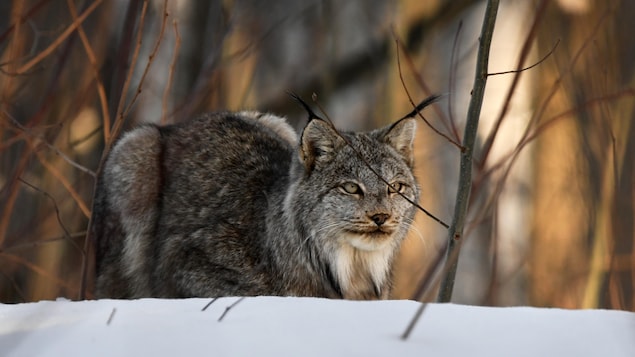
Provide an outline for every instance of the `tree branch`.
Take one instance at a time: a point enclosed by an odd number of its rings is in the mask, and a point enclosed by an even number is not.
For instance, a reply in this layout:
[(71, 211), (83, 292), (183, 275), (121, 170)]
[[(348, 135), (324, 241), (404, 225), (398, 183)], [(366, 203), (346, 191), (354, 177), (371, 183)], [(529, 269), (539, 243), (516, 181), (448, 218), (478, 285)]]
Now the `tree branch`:
[(438, 302), (449, 302), (451, 298), (458, 264), (458, 259), (467, 211), (472, 181), (472, 158), (488, 73), (488, 66), (489, 52), (499, 4), (499, 0), (488, 0), (480, 37), (472, 96), (469, 104), (465, 129), (461, 154), (459, 180), (453, 219), (448, 234), (448, 244), (446, 264), (449, 265), (447, 272), (442, 281), (438, 297)]

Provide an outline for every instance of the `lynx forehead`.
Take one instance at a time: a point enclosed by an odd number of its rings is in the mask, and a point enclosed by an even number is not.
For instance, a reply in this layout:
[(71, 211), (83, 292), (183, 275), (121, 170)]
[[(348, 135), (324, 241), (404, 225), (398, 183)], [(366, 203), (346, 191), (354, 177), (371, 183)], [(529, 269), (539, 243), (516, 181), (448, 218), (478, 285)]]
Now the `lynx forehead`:
[(410, 201), (418, 200), (419, 190), (412, 172), (415, 119), (406, 118), (386, 127), (369, 132), (339, 132), (330, 123), (318, 118), (309, 121), (299, 137), (283, 118), (253, 111), (235, 113), (225, 112), (209, 114), (181, 124), (166, 126), (145, 125), (126, 134), (111, 150), (100, 175), (95, 196), (92, 232), (96, 245), (97, 295), (101, 297), (128, 298), (149, 297), (211, 297), (231, 295), (284, 295), (358, 299), (388, 298), (392, 285), (392, 267), (395, 256), (412, 222), (415, 210)]

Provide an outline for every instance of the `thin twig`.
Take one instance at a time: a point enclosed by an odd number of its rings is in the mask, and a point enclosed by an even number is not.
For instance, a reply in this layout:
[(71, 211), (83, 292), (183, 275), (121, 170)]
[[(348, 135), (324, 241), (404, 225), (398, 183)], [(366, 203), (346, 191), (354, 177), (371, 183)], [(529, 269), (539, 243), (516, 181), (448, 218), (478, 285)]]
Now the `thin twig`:
[(458, 65), (459, 61), (455, 57), (460, 46), (461, 33), (463, 24), (463, 20), (459, 21), (457, 30), (455, 34), (450, 60), (449, 79), (448, 78), (449, 84), (448, 113), (450, 124), (454, 131), (456, 136), (458, 136), (458, 132), (456, 129), (456, 124), (454, 119), (453, 110), (453, 94), (455, 93), (456, 83), (456, 74), (458, 70)]
[[(443, 259), (447, 254), (447, 246), (446, 249), (439, 251), (431, 267), (422, 280), (417, 290), (414, 295), (414, 300), (422, 302), (430, 301), (433, 286), (436, 286), (439, 279), (447, 274), (452, 265), (448, 262), (455, 262), (458, 258), (459, 254), (458, 250), (454, 250), (454, 252), (450, 253), (445, 265), (443, 263)], [(409, 336), (421, 317), (427, 306), (425, 304), (420, 306), (408, 325), (401, 337), (405, 341)], [(443, 267), (440, 270), (439, 267)]]
[(405, 340), (409, 337), (411, 333), (427, 306), (427, 305), (423, 300), (423, 296), (429, 291), (431, 287), (435, 285), (437, 273), (436, 273), (443, 264), (443, 259), (445, 255), (445, 251), (440, 249), (434, 261), (430, 266), (418, 285), (417, 289), (413, 295), (413, 299), (422, 303), (402, 334), (400, 339)]
[(95, 0), (79, 17), (75, 18), (72, 24), (45, 49), (29, 61), (16, 70), (16, 74), (23, 74), (28, 71), (34, 66), (40, 62), (49, 55), (74, 32), (81, 23), (101, 4), (102, 0)]
[[(86, 231), (80, 231), (82, 232), (71, 233), (67, 235), (65, 234), (61, 236), (40, 239), (38, 240), (10, 245), (4, 248), (0, 248), (0, 252), (11, 252), (22, 249), (30, 249), (44, 244), (53, 243), (66, 240), (69, 238), (74, 239), (86, 236)], [(76, 247), (80, 247), (76, 245)]]
[(421, 317), (428, 305), (428, 303), (422, 302), (421, 302), (419, 307), (411, 320), (403, 334), (401, 335), (401, 339), (403, 340), (407, 340), (416, 325), (416, 324), (420, 319)]
[(71, 141), (68, 143), (69, 147), (74, 149), (78, 146), (89, 140), (103, 129), (103, 125), (99, 125), (94, 129), (93, 130), (82, 137)]
[(126, 117), (138, 98), (142, 90), (143, 85), (149, 71), (153, 63), (159, 48), (162, 42), (165, 31), (167, 20), (169, 14), (167, 10), (168, 8), (168, 0), (164, 0), (163, 15), (161, 25), (156, 42), (148, 58), (148, 61), (145, 67), (138, 84), (134, 95), (130, 102), (125, 109), (122, 114), (123, 117)]
[(47, 192), (26, 181), (21, 177), (16, 178), (25, 185), (42, 194), (50, 200), (53, 204), (56, 215), (57, 220), (64, 233), (65, 238), (74, 246), (80, 251), (83, 251), (71, 237), (69, 230), (66, 227), (61, 218), (59, 207), (54, 197), (53, 197)]
[(4, 142), (0, 144), (0, 152), (1, 152), (9, 148), (15, 144), (24, 140), (24, 138), (26, 135), (26, 133), (19, 131), (13, 136), (9, 138), (6, 138)]
[(58, 285), (67, 289), (70, 291), (77, 289), (77, 287), (70, 284), (65, 280), (59, 278), (55, 276), (45, 269), (23, 258), (9, 253), (4, 252), (0, 254), (0, 259), (5, 259), (13, 262), (17, 264), (21, 265), (42, 276), (54, 281)]
[(234, 302), (230, 305), (225, 308), (225, 310), (220, 317), (219, 316), (218, 322), (221, 322), (231, 309), (233, 308), (245, 299), (247, 297), (240, 297), (239, 299)]
[[(398, 35), (393, 30), (393, 36), (397, 44), (399, 49), (403, 51), (406, 64), (411, 72), (414, 74), (414, 78), (419, 86), (423, 91), (426, 94), (430, 95), (432, 92), (429, 87), (426, 83), (421, 75), (417, 72), (416, 67), (412, 59), (408, 54), (407, 50)], [(454, 141), (456, 142), (460, 141), (458, 133), (455, 128), (448, 124), (449, 120), (442, 110), (438, 106), (434, 106), (433, 108), (441, 120), (439, 121), (443, 124), (447, 131), (451, 132), (455, 136)]]
[(532, 132), (527, 134), (523, 139), (519, 145), (521, 149), (535, 139), (545, 130), (559, 121), (565, 118), (593, 107), (593, 106), (602, 104), (607, 101), (611, 101), (627, 97), (635, 97), (635, 88), (625, 88), (625, 89), (612, 93), (589, 99), (577, 106), (547, 119), (538, 125), (536, 127)]
[(89, 261), (94, 263), (95, 257), (92, 251), (93, 245), (91, 239), (90, 231), (93, 220), (93, 215), (91, 215), (84, 238), (84, 242), (83, 251), (86, 253), (82, 255), (81, 270), (79, 287), (78, 294), (78, 300), (84, 300), (87, 296), (87, 281), (88, 277)]
[[(30, 152), (27, 152), (20, 156), (17, 164), (13, 164), (16, 168), (10, 180), (8, 180), (2, 189), (4, 195), (3, 200), (2, 214), (0, 216), (0, 246), (3, 246), (6, 236), (9, 224), (10, 224), (14, 207), (18, 194), (19, 190), (17, 178), (24, 172), (27, 165), (30, 161)], [(27, 150), (31, 149), (29, 146)]]
[[(399, 75), (400, 80), (403, 88), (411, 104), (415, 109), (415, 115), (417, 115), (424, 121), (426, 125), (438, 135), (439, 135), (457, 147), (462, 150), (462, 148), (460, 144), (448, 136), (437, 129), (421, 114), (420, 110), (416, 110), (417, 106), (416, 106), (408, 89), (405, 83), (401, 68), (401, 64), (399, 52), (399, 49), (397, 49), (396, 54), (397, 63)], [(436, 99), (439, 99), (438, 95)]]
[(22, 290), (13, 277), (9, 275), (2, 270), (0, 268), (0, 275), (1, 275), (10, 282), (11, 285), (15, 292), (18, 296), (20, 298), (21, 302), (27, 302), (26, 295)]
[(489, 306), (496, 306), (495, 304), (497, 297), (497, 293), (500, 282), (499, 273), (499, 246), (500, 242), (499, 235), (499, 206), (498, 208), (499, 201), (496, 201), (496, 203), (492, 208), (492, 213), (490, 235), (490, 241), (491, 259), (488, 288), (487, 288), (483, 303)]
[(530, 134), (532, 128), (534, 128), (543, 116), (548, 107), (561, 85), (564, 77), (572, 72), (575, 67), (577, 62), (581, 57), (585, 50), (591, 45), (601, 26), (607, 19), (610, 13), (610, 8), (607, 8), (596, 23), (588, 36), (580, 47), (576, 52), (566, 68), (565, 72), (560, 74), (553, 83), (549, 92), (539, 108), (533, 113), (532, 117), (526, 127), (521, 139), (521, 142), (526, 140)]
[[(162, 22), (156, 42), (148, 58), (148, 60), (140, 79), (135, 92), (129, 103), (125, 105), (125, 99), (130, 83), (142, 41), (143, 24), (147, 8), (147, 0), (144, 2), (140, 22), (140, 26), (138, 30), (137, 44), (134, 51), (133, 58), (120, 100), (115, 125), (113, 126), (111, 142), (113, 138), (117, 138), (123, 126), (124, 120), (127, 116), (141, 93), (143, 85), (156, 56), (164, 35), (167, 19), (169, 15), (168, 10), (168, 0), (164, 1)], [(105, 148), (104, 155), (109, 151), (110, 146), (107, 146), (107, 151)]]
[(210, 306), (216, 301), (217, 301), (218, 297), (215, 297), (210, 301), (203, 307), (201, 311), (206, 311), (209, 307)]
[(64, 175), (60, 172), (56, 166), (48, 162), (37, 148), (33, 148), (33, 152), (34, 152), (39, 162), (50, 172), (52, 176), (56, 178), (68, 192), (76, 203), (86, 218), (90, 217), (91, 212), (84, 200), (81, 196)]
[[(144, 0), (143, 3), (141, 13), (138, 21), (136, 45), (135, 46), (128, 70), (121, 93), (116, 112), (115, 121), (113, 124), (109, 139), (106, 143), (102, 155), (102, 162), (107, 155), (114, 141), (118, 136), (123, 127), (124, 121), (124, 117), (125, 99), (127, 95), (136, 65), (142, 42), (142, 37), (148, 5), (148, 0)], [(105, 127), (104, 130), (108, 130)]]
[[(116, 138), (123, 127), (124, 121), (123, 110), (125, 103), (125, 98), (131, 82), (142, 43), (142, 36), (148, 5), (148, 0), (143, 0), (141, 11), (137, 23), (137, 31), (136, 42), (123, 85), (119, 93), (119, 99), (115, 113), (114, 122), (111, 130), (104, 125), (102, 126), (104, 130), (104, 136), (109, 133), (108, 141), (106, 139), (97, 171), (98, 175), (103, 165), (105, 160)], [(91, 214), (87, 227), (87, 233), (84, 240), (84, 251), (88, 252), (82, 256), (80, 283), (78, 294), (80, 301), (86, 297), (86, 292), (88, 275), (89, 263), (94, 260), (89, 259), (92, 257), (91, 252), (93, 247), (91, 233), (94, 224), (92, 215)], [(128, 12), (124, 27), (131, 32), (134, 27), (132, 16), (136, 14), (136, 10)], [(129, 51), (127, 38), (122, 45), (124, 49), (122, 52), (127, 57)], [(130, 2), (129, 6), (129, 10), (135, 8), (136, 2)], [(126, 65), (125, 60), (119, 63), (121, 69)], [(116, 89), (119, 89), (117, 81)]]
[[(94, 52), (81, 23), (77, 28), (80, 38), (93, 71), (93, 75), (97, 84), (97, 90), (100, 101), (104, 126), (104, 141), (108, 140), (110, 124), (110, 116), (105, 88), (102, 80), (99, 74), (99, 70), (95, 53)], [(74, 20), (78, 19), (77, 10), (73, 0), (67, 0), (67, 4)]]
[[(480, 38), (472, 97), (469, 104), (463, 140), (463, 146), (465, 150), (461, 152), (459, 180), (453, 219), (448, 234), (448, 241), (447, 257), (457, 254), (460, 250), (460, 245), (466, 218), (469, 199), (472, 183), (472, 158), (481, 110), (487, 78), (489, 53), (492, 38), (499, 4), (499, 0), (488, 0), (485, 12)], [(458, 263), (458, 259), (452, 262), (448, 260), (445, 264), (450, 264), (447, 273), (442, 281), (438, 298), (439, 302), (447, 302), (451, 299)]]
[(414, 104), (416, 103), (412, 102), (413, 108), (413, 110), (399, 119), (398, 121), (401, 120), (408, 118), (413, 118), (417, 116), (417, 115), (421, 115), (421, 111), (427, 107), (428, 106), (436, 102), (445, 96), (443, 95), (432, 95), (423, 100), (418, 104)]
[(109, 326), (111, 323), (117, 310), (114, 306), (107, 320), (106, 324)]
[(11, 24), (0, 36), (0, 43), (5, 41), (9, 34), (11, 34), (16, 27), (16, 25), (22, 25), (40, 10), (49, 0), (41, 0), (32, 6), (24, 15), (20, 17), (16, 23)]
[(522, 68), (515, 70), (511, 70), (499, 72), (496, 72), (488, 73), (488, 76), (492, 76), (510, 74), (518, 73), (526, 71), (535, 67), (543, 63), (546, 59), (550, 57), (558, 46), (560, 42), (559, 38), (551, 49), (545, 56), (535, 63), (527, 67)]
[[(83, 172), (95, 178), (96, 176), (95, 172), (78, 163), (73, 160), (60, 150), (56, 147), (48, 142), (43, 137), (32, 132), (32, 130), (26, 127), (21, 124), (4, 108), (1, 109), (5, 115), (13, 125), (32, 138), (38, 140), (38, 143), (41, 143), (47, 147), (69, 164), (74, 167)], [(33, 147), (37, 148), (38, 144), (32, 143)]]
[(175, 36), (175, 43), (173, 55), (169, 68), (168, 76), (166, 85), (164, 90), (162, 102), (162, 110), (161, 125), (165, 124), (167, 121), (168, 103), (168, 99), (172, 83), (179, 51), (181, 44), (181, 39), (180, 34), (178, 28), (177, 20), (173, 20), (173, 25)]
[(437, 280), (438, 273), (443, 271), (442, 267), (444, 267), (443, 263), (446, 253), (447, 246), (442, 249), (438, 251), (433, 262), (429, 266), (428, 270), (423, 276), (420, 282), (412, 296), (413, 301), (414, 300), (423, 302), (427, 300), (427, 296), (431, 288), (434, 287)]

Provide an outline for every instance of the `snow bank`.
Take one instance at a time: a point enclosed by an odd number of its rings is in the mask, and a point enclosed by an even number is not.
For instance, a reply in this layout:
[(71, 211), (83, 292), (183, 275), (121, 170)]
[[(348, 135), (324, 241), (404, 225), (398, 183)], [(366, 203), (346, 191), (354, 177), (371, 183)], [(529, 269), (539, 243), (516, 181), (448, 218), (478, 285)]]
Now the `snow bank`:
[(245, 299), (229, 311), (222, 321), (217, 320), (237, 298), (220, 298), (203, 311), (210, 299), (165, 300), (147, 299), (130, 301), (108, 300), (73, 302), (68, 301), (44, 302), (14, 305), (0, 305), (0, 356), (238, 356), (488, 356), (635, 356), (635, 313), (621, 311), (544, 309), (523, 307), (507, 308), (492, 308), (442, 304), (430, 304), (408, 341), (402, 341), (399, 337), (420, 304), (412, 301), (359, 302), (310, 298), (255, 297)]

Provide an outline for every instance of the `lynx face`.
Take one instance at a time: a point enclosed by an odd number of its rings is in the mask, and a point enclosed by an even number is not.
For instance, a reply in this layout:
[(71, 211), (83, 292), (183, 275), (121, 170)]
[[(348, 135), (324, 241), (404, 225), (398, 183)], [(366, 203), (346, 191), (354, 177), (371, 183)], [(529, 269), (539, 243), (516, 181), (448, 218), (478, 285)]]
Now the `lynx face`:
[(328, 239), (337, 238), (337, 242), (341, 244), (345, 243), (364, 251), (381, 250), (394, 243), (402, 225), (410, 223), (413, 207), (401, 194), (413, 201), (416, 197), (416, 185), (409, 169), (400, 158), (389, 155), (380, 155), (373, 160), (375, 171), (392, 186), (389, 186), (361, 161), (351, 147), (343, 147), (337, 155), (349, 159), (338, 161), (342, 163), (337, 165), (338, 160), (334, 160), (330, 168), (334, 173), (321, 172), (325, 179), (323, 182), (325, 191), (321, 202), (316, 202), (316, 212), (319, 216), (319, 221), (330, 230), (323, 238)]
[(305, 235), (329, 257), (344, 289), (355, 290), (355, 275), (360, 275), (360, 279), (370, 279), (375, 286), (381, 286), (388, 273), (390, 263), (413, 220), (415, 208), (408, 200), (417, 202), (418, 198), (418, 187), (412, 172), (412, 145), (415, 128), (415, 120), (407, 119), (385, 128), (368, 133), (338, 133), (328, 123), (315, 119), (307, 125), (302, 135), (300, 156), (303, 167), (298, 169), (296, 174), (301, 176), (295, 186), (292, 211), (298, 213), (297, 223), (306, 230)]

